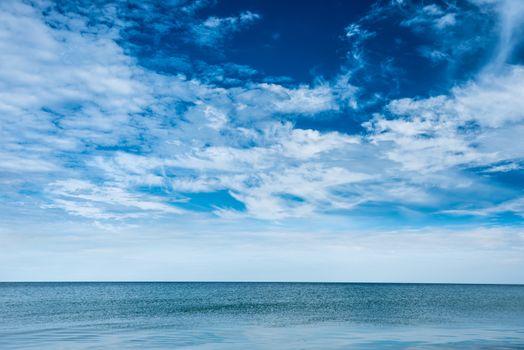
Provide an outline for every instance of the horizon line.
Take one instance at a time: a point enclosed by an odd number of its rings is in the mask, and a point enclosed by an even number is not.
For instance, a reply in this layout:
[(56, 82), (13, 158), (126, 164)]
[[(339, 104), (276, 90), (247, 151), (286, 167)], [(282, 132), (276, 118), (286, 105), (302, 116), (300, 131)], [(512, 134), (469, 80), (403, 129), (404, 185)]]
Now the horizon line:
[(254, 284), (258, 283), (275, 284), (391, 284), (414, 285), (464, 285), (479, 286), (483, 285), (490, 286), (524, 286), (524, 283), (486, 283), (464, 282), (383, 282), (335, 281), (242, 281), (226, 280), (222, 281), (218, 280), (182, 280), (178, 281), (160, 280), (58, 280), (36, 281), (28, 281), (0, 281), (0, 284), (11, 283), (92, 283), (144, 283), (225, 283), (235, 283)]

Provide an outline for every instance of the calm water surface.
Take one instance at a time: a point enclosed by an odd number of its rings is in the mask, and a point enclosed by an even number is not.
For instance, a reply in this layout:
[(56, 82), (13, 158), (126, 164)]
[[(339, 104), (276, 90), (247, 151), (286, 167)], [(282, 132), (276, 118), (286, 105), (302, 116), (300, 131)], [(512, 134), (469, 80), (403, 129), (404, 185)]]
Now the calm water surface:
[(275, 283), (0, 283), (0, 349), (34, 348), (39, 349), (166, 349), (181, 348), (188, 349), (524, 349), (524, 286), (474, 285)]

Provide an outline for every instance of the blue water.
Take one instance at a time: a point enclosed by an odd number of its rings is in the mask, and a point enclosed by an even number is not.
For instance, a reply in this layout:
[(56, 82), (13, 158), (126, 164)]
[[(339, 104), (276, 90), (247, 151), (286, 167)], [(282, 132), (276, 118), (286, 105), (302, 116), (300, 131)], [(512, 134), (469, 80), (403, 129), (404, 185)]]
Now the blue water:
[(273, 283), (0, 283), (0, 349), (34, 348), (39, 349), (251, 349), (524, 349), (524, 286), (476, 285)]

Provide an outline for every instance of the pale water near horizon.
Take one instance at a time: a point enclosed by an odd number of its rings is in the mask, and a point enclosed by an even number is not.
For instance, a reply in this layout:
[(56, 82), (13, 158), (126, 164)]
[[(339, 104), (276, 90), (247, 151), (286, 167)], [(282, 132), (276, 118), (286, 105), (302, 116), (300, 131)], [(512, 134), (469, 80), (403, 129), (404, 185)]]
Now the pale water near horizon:
[(524, 349), (524, 286), (516, 285), (380, 284), (338, 283), (221, 283), (105, 282), (65, 283), (0, 283), (0, 349), (171, 349), (175, 348), (194, 349)]

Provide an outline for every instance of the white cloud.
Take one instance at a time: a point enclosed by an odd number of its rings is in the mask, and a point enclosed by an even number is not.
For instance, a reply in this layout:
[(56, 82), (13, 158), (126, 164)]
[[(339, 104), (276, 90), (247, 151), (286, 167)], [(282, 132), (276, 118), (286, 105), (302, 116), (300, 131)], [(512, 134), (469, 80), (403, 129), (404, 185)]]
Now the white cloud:
[[(119, 33), (110, 28), (90, 28), (82, 18), (55, 15), (57, 19), (70, 25), (49, 27), (36, 9), (16, 2), (2, 3), (0, 30), (7, 39), (0, 44), (8, 59), (0, 63), (1, 84), (0, 109), (3, 113), (1, 167), (10, 172), (53, 172), (47, 177), (40, 177), (35, 186), (47, 189), (46, 200), (74, 215), (89, 216), (100, 220), (143, 215), (139, 211), (176, 214), (181, 211), (171, 204), (170, 194), (181, 192), (208, 192), (226, 190), (245, 205), (248, 216), (267, 219), (305, 216), (342, 209), (346, 210), (369, 202), (389, 202), (400, 206), (437, 204), (438, 196), (429, 189), (467, 188), (476, 182), (460, 172), (462, 168), (478, 166), (499, 171), (499, 164), (519, 164), (518, 159), (524, 157), (518, 136), (524, 129), (524, 70), (519, 66), (508, 67), (496, 74), (485, 72), (470, 82), (452, 89), (449, 94), (425, 99), (402, 99), (390, 102), (386, 111), (365, 124), (366, 134), (350, 136), (342, 133), (300, 129), (280, 120), (282, 115), (294, 118), (341, 110), (344, 104), (357, 108), (357, 88), (350, 84), (351, 73), (341, 74), (331, 81), (299, 86), (251, 82), (230, 88), (219, 87), (180, 75), (163, 76), (140, 67), (114, 42)], [(243, 13), (237, 17), (211, 18), (203, 24), (210, 29), (232, 31), (258, 19), (255, 13)], [(436, 26), (451, 26), (455, 17), (435, 5), (419, 9)], [(356, 25), (346, 28), (347, 36), (357, 42), (374, 35)], [(160, 188), (164, 192), (160, 197), (144, 193), (143, 188)], [(84, 191), (72, 189), (71, 180), (87, 186)], [(216, 209), (220, 215), (229, 215), (222, 209)]]
[(30, 155), (22, 157), (15, 153), (5, 153), (0, 153), (0, 169), (5, 172), (50, 172), (55, 171), (60, 169), (60, 167), (53, 163), (49, 161), (39, 159)]
[(451, 26), (455, 25), (456, 21), (456, 14), (454, 13), (448, 13), (443, 16), (437, 19), (435, 25), (438, 29), (443, 29), (449, 26)]
[(485, 70), (492, 71), (496, 71), (502, 68), (506, 62), (507, 63), (511, 56), (515, 47), (521, 40), (522, 31), (524, 22), (524, 3), (519, 0), (499, 0), (495, 1), (489, 0), (470, 0), (479, 6), (495, 10), (498, 15), (499, 28), (498, 32), (499, 36), (498, 41), (498, 46), (495, 54), (491, 62), (485, 68)]
[(69, 179), (71, 180), (61, 180), (50, 184), (47, 189), (50, 193), (53, 199), (53, 204), (45, 206), (48, 208), (59, 208), (64, 210), (71, 214), (97, 220), (108, 219), (123, 219), (144, 217), (153, 214), (182, 214), (184, 211), (170, 205), (163, 203), (163, 198), (155, 197), (151, 195), (139, 194), (134, 194), (126, 191), (120, 187), (109, 184), (97, 185), (86, 181)]
[(263, 92), (270, 93), (274, 100), (272, 107), (275, 112), (288, 113), (294, 113), (313, 114), (328, 110), (338, 110), (338, 105), (334, 96), (331, 88), (327, 86), (320, 86), (310, 89), (309, 87), (303, 86), (293, 89), (288, 89), (280, 85), (263, 83), (259, 85)]
[(490, 216), (495, 214), (506, 213), (512, 213), (524, 217), (524, 197), (519, 197), (514, 199), (502, 202), (498, 204), (485, 207), (469, 209), (464, 209), (446, 210), (442, 212), (448, 214), (461, 215), (484, 216)]
[[(37, 10), (27, 5), (7, 0), (0, 5), (0, 33), (4, 39), (0, 44), (2, 59), (0, 63), (0, 117), (2, 121), (1, 130), (3, 150), (14, 152), (24, 158), (23, 154), (33, 152), (33, 156), (39, 154), (43, 161), (56, 162), (52, 159), (56, 150), (81, 150), (85, 142), (107, 145), (117, 144), (122, 136), (135, 132), (129, 124), (129, 115), (140, 111), (150, 100), (145, 86), (134, 79), (135, 72), (131, 60), (111, 38), (94, 36), (80, 33), (87, 25), (78, 19), (71, 19), (79, 32), (62, 29), (52, 29), (46, 25)], [(18, 148), (21, 143), (25, 145), (23, 149)]]
[(316, 164), (304, 164), (295, 168), (289, 168), (256, 175), (254, 179), (250, 179), (247, 186), (242, 184), (235, 193), (235, 197), (245, 203), (249, 214), (264, 219), (280, 219), (288, 217), (301, 217), (314, 214), (320, 210), (346, 209), (355, 206), (359, 200), (349, 200), (335, 193), (338, 186), (361, 182), (370, 179), (369, 175), (353, 172), (341, 167), (327, 166)]
[[(310, 214), (327, 209), (352, 207), (355, 199), (347, 200), (336, 194), (337, 186), (361, 182), (374, 177), (361, 171), (363, 167), (355, 171), (358, 166), (350, 163), (337, 165), (336, 159), (343, 160), (349, 146), (358, 149), (360, 141), (358, 137), (352, 137), (335, 132), (323, 133), (312, 130), (293, 129), (290, 124), (275, 123), (267, 125), (262, 133), (249, 135), (251, 142), (257, 142), (258, 146), (250, 147), (229, 145), (198, 147), (182, 147), (175, 153), (166, 155), (162, 158), (141, 156), (121, 153), (108, 159), (99, 158), (90, 165), (100, 169), (108, 179), (126, 186), (151, 183), (150, 179), (172, 192), (211, 192), (219, 190), (229, 190), (232, 195), (246, 205), (249, 216), (272, 219)], [(235, 129), (230, 129), (230, 137), (234, 135)], [(243, 134), (242, 128), (239, 133)]]
[(374, 142), (388, 143), (392, 145), (386, 153), (389, 158), (402, 164), (406, 170), (413, 170), (422, 172), (440, 170), (459, 165), (484, 165), (524, 157), (519, 147), (512, 147), (509, 151), (507, 145), (496, 143), (497, 135), (503, 135), (522, 127), (524, 123), (524, 69), (514, 66), (501, 76), (483, 75), (477, 80), (452, 90), (450, 96), (441, 96), (418, 100), (408, 98), (394, 101), (389, 104), (389, 109), (397, 118), (378, 117), (366, 125), (373, 134), (371, 138)]
[(431, 4), (417, 8), (414, 15), (407, 19), (401, 22), (401, 25), (414, 28), (415, 30), (422, 31), (424, 26), (428, 26), (432, 27), (437, 31), (444, 30), (448, 27), (452, 26), (456, 24), (456, 13), (450, 12), (446, 13), (441, 7), (435, 4)]
[(484, 170), (483, 171), (483, 172), (488, 173), (502, 173), (520, 169), (521, 168), (520, 164), (516, 163), (507, 163), (509, 164), (494, 165)]
[(242, 29), (260, 19), (260, 15), (249, 11), (244, 11), (237, 16), (223, 17), (217, 17), (213, 16), (208, 18), (201, 23), (193, 25), (191, 29), (193, 34), (193, 38), (198, 45), (205, 46), (214, 46), (218, 44), (227, 36)]
[[(240, 172), (248, 170), (248, 181), (258, 171), (285, 170), (349, 144), (356, 144), (359, 140), (336, 133), (322, 134), (316, 131), (295, 130), (288, 124), (271, 121), (278, 114), (308, 115), (338, 109), (339, 94), (334, 87), (327, 85), (286, 87), (276, 84), (259, 83), (227, 89), (204, 84), (196, 79), (189, 80), (182, 75), (163, 76), (142, 68), (117, 44), (119, 24), (113, 28), (101, 24), (91, 27), (85, 18), (70, 13), (60, 14), (49, 7), (45, 18), (38, 8), (10, 0), (0, 5), (0, 34), (7, 39), (0, 42), (3, 59), (0, 63), (0, 95), (2, 159), (1, 167), (15, 173), (35, 171), (47, 174), (31, 185), (43, 188), (53, 204), (75, 215), (90, 216), (99, 220), (119, 217), (117, 206), (123, 208), (122, 216), (137, 216), (139, 211), (177, 212), (173, 207), (162, 202), (170, 198), (156, 198), (154, 202), (135, 190), (142, 186), (158, 186), (170, 190), (229, 188), (234, 190)], [(258, 14), (245, 12), (236, 17), (210, 18), (202, 24), (210, 35), (226, 35), (260, 18)], [(68, 194), (57, 188), (72, 180), (89, 185), (90, 198), (73, 191)], [(182, 102), (188, 107), (180, 112), (173, 107)], [(142, 155), (130, 154), (127, 149), (138, 150)], [(109, 7), (106, 16), (115, 16)], [(139, 205), (140, 200), (153, 206)], [(54, 21), (52, 27), (46, 20)]]
[(354, 40), (361, 41), (366, 39), (375, 35), (375, 33), (369, 31), (362, 28), (362, 26), (357, 23), (353, 23), (346, 27), (345, 30), (346, 38)]

